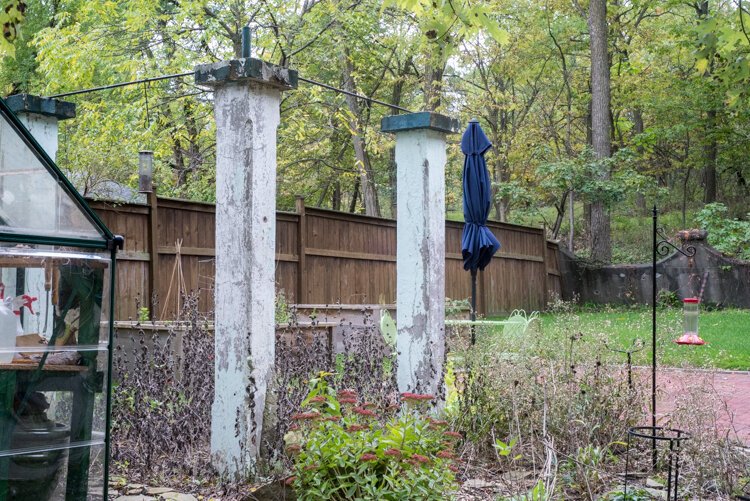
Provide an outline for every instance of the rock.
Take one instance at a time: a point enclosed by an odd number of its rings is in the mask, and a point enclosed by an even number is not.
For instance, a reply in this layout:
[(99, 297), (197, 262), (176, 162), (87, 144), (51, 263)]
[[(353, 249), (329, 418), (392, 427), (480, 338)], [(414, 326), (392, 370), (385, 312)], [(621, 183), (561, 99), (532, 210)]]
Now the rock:
[(110, 476), (109, 481), (109, 485), (112, 486), (124, 486), (127, 484), (127, 480), (123, 477), (119, 476)]
[(664, 485), (663, 483), (651, 478), (647, 478), (646, 481), (646, 487), (656, 489), (664, 489)]
[(667, 498), (667, 492), (663, 490), (655, 489), (646, 487), (644, 490), (655, 499), (662, 499), (666, 500)]
[(156, 498), (150, 496), (140, 495), (126, 495), (115, 498), (115, 501), (156, 501)]
[(160, 500), (169, 501), (198, 501), (196, 497), (190, 494), (185, 494), (177, 492), (171, 491), (173, 492), (168, 492), (160, 495), (159, 498)]
[(463, 487), (468, 488), (481, 489), (490, 488), (494, 488), (499, 485), (495, 483), (488, 482), (482, 479), (470, 479), (463, 482)]
[(525, 480), (530, 477), (533, 476), (534, 472), (529, 470), (512, 470), (502, 474), (501, 477), (504, 482), (512, 483), (516, 483), (522, 480)]
[(172, 492), (174, 492), (174, 489), (166, 487), (150, 487), (148, 488), (147, 488), (145, 493), (148, 495), (156, 496)]
[(143, 494), (145, 486), (141, 484), (129, 484), (124, 487), (123, 492), (127, 495), (134, 495)]

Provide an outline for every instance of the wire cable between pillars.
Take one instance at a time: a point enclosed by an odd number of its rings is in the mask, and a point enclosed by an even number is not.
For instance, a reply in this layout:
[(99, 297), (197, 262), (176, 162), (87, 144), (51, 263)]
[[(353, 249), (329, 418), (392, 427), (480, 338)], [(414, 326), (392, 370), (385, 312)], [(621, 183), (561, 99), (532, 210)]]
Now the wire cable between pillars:
[[(181, 78), (192, 76), (194, 72), (187, 72), (147, 78), (107, 85), (67, 92), (46, 96), (48, 98), (61, 98), (102, 91), (152, 82)], [(369, 103), (375, 104), (399, 111), (409, 113), (413, 113), (409, 109), (360, 94), (339, 88), (317, 81), (302, 77), (298, 77), (299, 81), (328, 90), (341, 94), (357, 98)]]
[(181, 73), (141, 79), (132, 81), (124, 82), (102, 86), (84, 89), (51, 95), (46, 97), (51, 99), (60, 98), (89, 93), (113, 89), (128, 86), (157, 81), (180, 78), (194, 74), (194, 72), (184, 72), (186, 73)]

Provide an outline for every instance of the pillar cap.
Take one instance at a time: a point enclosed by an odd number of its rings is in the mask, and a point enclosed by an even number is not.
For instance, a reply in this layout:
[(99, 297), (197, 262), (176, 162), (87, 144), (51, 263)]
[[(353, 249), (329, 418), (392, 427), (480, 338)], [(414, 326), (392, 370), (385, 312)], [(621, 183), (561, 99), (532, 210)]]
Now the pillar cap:
[(460, 124), (457, 120), (444, 115), (433, 112), (419, 112), (399, 115), (395, 115), (384, 117), (381, 122), (381, 131), (393, 133), (411, 130), (424, 129), (434, 130), (448, 134), (460, 132)]
[(63, 120), (75, 118), (76, 114), (76, 107), (75, 103), (28, 94), (18, 94), (7, 97), (5, 100), (6, 105), (16, 114), (23, 113), (47, 116)]
[(295, 89), (298, 84), (298, 72), (254, 58), (244, 58), (221, 61), (216, 63), (196, 65), (194, 72), (195, 81), (196, 85), (217, 86), (232, 82), (255, 82), (265, 84), (283, 90)]

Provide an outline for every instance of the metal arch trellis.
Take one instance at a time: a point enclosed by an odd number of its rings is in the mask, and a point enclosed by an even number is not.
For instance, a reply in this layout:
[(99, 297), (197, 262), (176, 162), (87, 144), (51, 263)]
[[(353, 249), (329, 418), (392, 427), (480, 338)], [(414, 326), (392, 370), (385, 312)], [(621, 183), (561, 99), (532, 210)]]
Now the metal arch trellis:
[[(679, 247), (672, 243), (666, 235), (664, 229), (658, 226), (658, 209), (654, 204), (652, 216), (653, 221), (652, 234), (652, 347), (652, 372), (651, 403), (652, 413), (651, 426), (655, 430), (657, 426), (656, 409), (656, 383), (657, 353), (656, 331), (657, 325), (656, 318), (657, 296), (657, 258), (664, 257), (676, 252), (688, 258), (692, 258), (696, 254), (697, 250), (695, 246), (691, 245), (683, 245)], [(654, 467), (656, 467), (657, 459), (657, 441), (655, 437), (652, 441), (652, 459)]]

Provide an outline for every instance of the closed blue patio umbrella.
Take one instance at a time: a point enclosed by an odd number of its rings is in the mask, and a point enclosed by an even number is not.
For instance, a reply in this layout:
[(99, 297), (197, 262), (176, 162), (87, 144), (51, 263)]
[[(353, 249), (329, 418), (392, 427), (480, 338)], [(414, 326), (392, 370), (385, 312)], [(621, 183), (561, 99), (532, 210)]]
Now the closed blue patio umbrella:
[[(472, 321), (476, 320), (476, 284), (477, 270), (484, 270), (500, 247), (500, 243), (486, 225), (491, 206), (491, 183), (484, 156), (487, 150), (493, 146), (481, 128), (477, 120), (473, 119), (464, 133), (461, 142), (461, 149), (465, 156), (463, 175), (463, 207), (465, 224), (462, 237), (462, 253), (465, 270), (470, 270), (472, 285), (472, 308), (471, 317)], [(475, 333), (472, 326), (472, 344), (475, 344)]]

